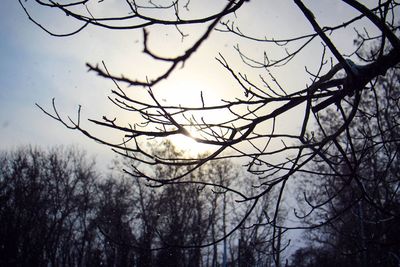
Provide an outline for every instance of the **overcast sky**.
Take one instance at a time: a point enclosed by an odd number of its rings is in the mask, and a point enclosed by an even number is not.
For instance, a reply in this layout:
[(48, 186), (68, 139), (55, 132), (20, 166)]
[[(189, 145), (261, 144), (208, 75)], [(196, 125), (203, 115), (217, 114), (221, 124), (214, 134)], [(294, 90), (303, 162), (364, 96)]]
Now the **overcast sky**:
[[(140, 53), (142, 51), (141, 32), (116, 32), (88, 29), (75, 36), (64, 38), (52, 37), (31, 23), (16, 0), (1, 0), (0, 7), (0, 148), (5, 149), (27, 144), (44, 146), (76, 144), (93, 154), (97, 154), (102, 165), (112, 157), (108, 149), (82, 136), (77, 132), (70, 131), (60, 124), (43, 114), (35, 105), (36, 102), (46, 108), (51, 108), (51, 98), (55, 98), (62, 115), (74, 117), (79, 103), (83, 106), (83, 118), (100, 118), (109, 111), (110, 105), (105, 97), (113, 87), (112, 83), (87, 72), (86, 62), (97, 63), (104, 59), (113, 73), (122, 73), (142, 78), (156, 71), (158, 67), (154, 65)], [(233, 54), (232, 46), (237, 43), (222, 33), (215, 33), (212, 40), (204, 45), (191, 61), (170, 80), (164, 83), (164, 89), (160, 93), (160, 97), (173, 101), (200, 101), (199, 90), (205, 91), (205, 98), (209, 101), (232, 95), (233, 82), (227, 82), (229, 78), (213, 59), (219, 51), (229, 56)], [(284, 31), (283, 36), (310, 31), (310, 27), (297, 9), (287, 7), (286, 1), (273, 1), (274, 5), (266, 6), (251, 5), (247, 11), (242, 13), (244, 23), (242, 29), (270, 35)], [(30, 5), (33, 1), (28, 1), (27, 5), (34, 16), (45, 25), (60, 33), (76, 28), (75, 24), (65, 16), (47, 11), (38, 10)], [(336, 5), (330, 0), (313, 2), (315, 13), (320, 20), (335, 23), (342, 17), (351, 14), (343, 5)], [(151, 35), (153, 39), (152, 46), (156, 51), (169, 52), (177, 45), (169, 39), (176, 38), (177, 31), (164, 32), (154, 28)], [(351, 29), (345, 33), (332, 37), (337, 39), (339, 47), (346, 51), (346, 45), (351, 44), (354, 33)], [(287, 82), (288, 86), (296, 81), (297, 73), (291, 72), (292, 77)], [(314, 51), (310, 50), (303, 56), (310, 59), (305, 63), (311, 62)], [(260, 48), (244, 47), (250, 52), (261, 52)], [(304, 71), (304, 62), (300, 61), (300, 70)], [(262, 13), (262, 16), (253, 16), (254, 12)], [(288, 77), (285, 72), (281, 77)]]

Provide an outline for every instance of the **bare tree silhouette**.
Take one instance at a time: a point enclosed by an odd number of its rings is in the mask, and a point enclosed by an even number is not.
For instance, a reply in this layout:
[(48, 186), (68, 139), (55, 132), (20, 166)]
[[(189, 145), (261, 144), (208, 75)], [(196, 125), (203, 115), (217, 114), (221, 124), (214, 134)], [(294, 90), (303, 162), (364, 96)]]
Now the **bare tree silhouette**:
[[(347, 147), (343, 147), (338, 137), (351, 131), (350, 126), (365, 100), (364, 91), (378, 91), (375, 85), (378, 78), (397, 66), (400, 60), (400, 40), (398, 36), (399, 5), (398, 1), (371, 1), (369, 5), (353, 0), (335, 1), (340, 5), (353, 11), (354, 17), (344, 18), (337, 25), (325, 25), (312, 9), (318, 8), (299, 0), (293, 0), (290, 7), (299, 10), (311, 27), (311, 32), (283, 38), (265, 33), (265, 37), (258, 37), (241, 30), (240, 19), (246, 7), (261, 3), (245, 0), (215, 1), (202, 13), (196, 0), (185, 1), (177, 0), (162, 4), (158, 1), (121, 1), (121, 15), (97, 16), (93, 10), (108, 1), (65, 1), (61, 2), (35, 0), (37, 4), (61, 11), (74, 20), (82, 23), (81, 27), (72, 32), (64, 34), (53, 33), (31, 16), (25, 2), (18, 0), (31, 21), (53, 36), (68, 36), (76, 34), (89, 25), (114, 30), (143, 30), (143, 53), (157, 62), (170, 64), (160, 75), (143, 80), (112, 74), (104, 62), (99, 65), (87, 64), (89, 70), (115, 83), (116, 89), (112, 91), (109, 98), (117, 107), (138, 115), (142, 119), (127, 125), (119, 124), (118, 120), (104, 116), (100, 119), (89, 119), (93, 123), (123, 134), (123, 142), (116, 143), (100, 138), (98, 134), (87, 131), (81, 124), (80, 108), (77, 120), (65, 119), (61, 116), (54, 101), (52, 111), (41, 108), (50, 117), (98, 142), (110, 146), (115, 152), (148, 165), (160, 165), (184, 167), (174, 177), (166, 178), (155, 177), (144, 168), (136, 168), (132, 175), (143, 178), (156, 185), (187, 183), (197, 183), (206, 186), (217, 186), (236, 194), (238, 201), (247, 201), (254, 207), (264, 195), (272, 193), (274, 187), (278, 192), (274, 206), (275, 212), (267, 223), (277, 226), (284, 191), (294, 174), (312, 172), (313, 158), (331, 163), (325, 153), (333, 146), (340, 152), (350, 173), (357, 180), (357, 161), (348, 160)], [(242, 63), (252, 71), (262, 71), (258, 79), (237, 70), (230, 60), (220, 53), (216, 59), (241, 89), (243, 93), (216, 105), (208, 105), (204, 98), (200, 96), (201, 106), (166, 105), (158, 98), (154, 88), (187, 62), (210, 38), (214, 31), (220, 31), (250, 43), (274, 46), (284, 51), (278, 57), (265, 51), (260, 59), (246, 53), (238, 45), (234, 47)], [(185, 180), (186, 175), (209, 161), (226, 159), (227, 158), (244, 158), (248, 160), (247, 167), (249, 172), (258, 175), (259, 179), (253, 186), (258, 190), (248, 192), (220, 184), (196, 180)], [(161, 25), (167, 28), (174, 28), (185, 38), (181, 27), (191, 25), (204, 25), (204, 32), (181, 55), (161, 56), (150, 49), (149, 26)], [(142, 146), (144, 140), (150, 138), (161, 139), (182, 133), (200, 143), (211, 145), (215, 148), (211, 153), (195, 157), (160, 156)], [(277, 79), (271, 71), (272, 67), (284, 69), (297, 60), (304, 60), (304, 51), (311, 48), (315, 50), (314, 57), (319, 63), (305, 69), (304, 76), (310, 79), (308, 85), (298, 84), (294, 88), (285, 88), (285, 84)], [(331, 35), (353, 26), (357, 34), (354, 39), (343, 40), (347, 46), (355, 48), (345, 56)], [(326, 122), (318, 119), (320, 114), (335, 104), (340, 117), (336, 127), (325, 132)], [(150, 101), (135, 98), (127, 92), (135, 87), (146, 88)], [(296, 116), (299, 128), (295, 131), (286, 131), (281, 126), (287, 123), (287, 116)], [(228, 115), (216, 122), (202, 115), (221, 111)], [(370, 51), (369, 47), (373, 42), (380, 44), (369, 53), (360, 53), (360, 51)], [(243, 216), (236, 229), (241, 226), (253, 208)], [(314, 131), (323, 131), (324, 135), (314, 136)], [(297, 69), (307, 65), (308, 61), (302, 61)], [(274, 3), (263, 3), (273, 9)], [(362, 198), (368, 194), (361, 189)], [(263, 14), (250, 14), (254, 16), (263, 16)], [(192, 136), (193, 128), (197, 134)]]
[[(391, 69), (385, 77), (379, 78), (375, 86), (376, 90), (363, 91), (364, 101), (360, 104), (356, 115), (349, 128), (336, 139), (337, 145), (333, 145), (324, 152), (324, 159), (315, 158), (314, 172), (304, 176), (301, 199), (305, 205), (302, 216), (314, 226), (316, 221), (325, 222), (319, 230), (309, 232), (311, 243), (327, 253), (321, 257), (316, 254), (312, 256), (316, 261), (315, 266), (328, 265), (322, 262), (327, 259), (332, 265), (349, 266), (374, 266), (378, 265), (395, 266), (399, 265), (399, 246), (397, 226), (400, 220), (399, 212), (400, 206), (398, 190), (399, 186), (399, 119), (399, 69)], [(343, 113), (335, 113), (331, 110), (321, 116), (320, 120), (326, 125), (326, 132), (331, 132), (335, 130), (343, 119)], [(347, 104), (339, 107), (341, 111), (351, 108)], [(300, 260), (304, 251), (299, 251), (296, 260)], [(312, 219), (305, 215), (313, 213)], [(297, 267), (305, 264), (295, 263)], [(308, 252), (314, 253), (311, 248)], [(325, 132), (319, 132), (322, 136)]]

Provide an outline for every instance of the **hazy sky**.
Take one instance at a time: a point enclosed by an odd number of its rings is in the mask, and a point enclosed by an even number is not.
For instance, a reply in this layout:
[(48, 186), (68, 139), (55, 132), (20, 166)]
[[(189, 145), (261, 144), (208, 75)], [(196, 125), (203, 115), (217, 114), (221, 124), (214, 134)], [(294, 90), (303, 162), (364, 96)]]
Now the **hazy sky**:
[[(34, 104), (38, 103), (46, 108), (51, 108), (51, 100), (54, 96), (63, 116), (75, 117), (78, 104), (83, 105), (83, 118), (99, 118), (110, 110), (111, 106), (106, 97), (110, 90), (114, 88), (112, 83), (87, 72), (86, 62), (97, 63), (104, 59), (113, 73), (121, 73), (142, 78), (157, 71), (159, 66), (142, 55), (141, 32), (115, 32), (90, 28), (73, 37), (63, 38), (51, 37), (29, 21), (17, 0), (2, 0), (0, 6), (0, 148), (9, 148), (24, 144), (29, 144), (45, 146), (75, 144), (99, 156), (102, 163), (111, 158), (109, 150), (75, 132), (67, 130), (64, 126), (43, 114)], [(200, 101), (199, 91), (203, 89), (207, 102), (224, 97), (232, 97), (236, 92), (232, 89), (234, 84), (214, 59), (219, 51), (228, 57), (234, 54), (233, 46), (236, 42), (222, 33), (215, 33), (210, 41), (180, 70), (168, 81), (163, 84), (163, 89), (159, 90), (160, 97), (172, 102), (192, 101), (196, 103)], [(264, 1), (250, 1), (256, 4), (250, 5), (247, 10), (241, 13), (242, 30), (263, 35), (281, 33), (283, 37), (310, 31), (310, 27), (291, 1), (270, 1), (268, 6), (258, 4)], [(305, 1), (312, 4), (316, 15), (322, 22), (337, 23), (342, 16), (347, 17), (351, 12), (342, 5), (335, 5), (332, 0)], [(66, 16), (34, 9), (29, 10), (45, 25), (61, 33), (75, 28), (74, 23)], [(177, 32), (155, 28), (151, 30), (152, 49), (169, 53), (176, 47), (176, 42), (170, 42), (170, 38), (176, 40)], [(350, 29), (341, 35), (333, 36), (344, 51), (351, 44), (354, 32)], [(300, 57), (299, 64), (292, 68), (299, 69), (304, 73), (304, 65), (312, 62), (315, 51), (310, 50)], [(298, 74), (288, 67), (291, 79), (285, 79), (288, 86), (296, 85)], [(250, 53), (262, 53), (261, 47), (242, 47)], [(288, 73), (277, 73), (277, 77), (287, 77)], [(238, 58), (232, 58), (233, 62), (238, 62)], [(28, 8), (32, 1), (27, 1)], [(257, 11), (260, 15), (254, 16)]]
[[(82, 136), (77, 132), (70, 131), (60, 124), (43, 114), (35, 105), (36, 102), (46, 108), (50, 108), (53, 96), (60, 107), (61, 114), (75, 118), (77, 108), (79, 104), (83, 104), (85, 117), (101, 117), (102, 114), (95, 114), (104, 110), (102, 103), (106, 102), (106, 93), (112, 88), (110, 84), (92, 74), (88, 74), (85, 64), (88, 60), (95, 63), (102, 59), (101, 55), (107, 53), (107, 44), (98, 45), (96, 36), (91, 37), (90, 31), (85, 32), (81, 35), (68, 38), (53, 38), (29, 21), (19, 4), (17, 0), (2, 0), (0, 6), (0, 148), (5, 149), (27, 144), (46, 146), (74, 144), (91, 152), (89, 154), (99, 154), (98, 159), (103, 163), (112, 157), (109, 149), (93, 142)], [(54, 27), (64, 29), (63, 21), (61, 16), (55, 20), (48, 13), (36, 12), (40, 16), (44, 16), (42, 20)]]

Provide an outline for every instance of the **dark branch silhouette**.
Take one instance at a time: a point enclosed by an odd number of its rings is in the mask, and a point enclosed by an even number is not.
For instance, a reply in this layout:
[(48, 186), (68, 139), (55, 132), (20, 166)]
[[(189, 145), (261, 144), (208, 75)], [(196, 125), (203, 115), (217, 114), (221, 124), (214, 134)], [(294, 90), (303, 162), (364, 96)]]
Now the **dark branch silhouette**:
[[(100, 65), (87, 64), (88, 68), (100, 76), (114, 82), (117, 90), (112, 90), (109, 100), (122, 110), (140, 115), (141, 121), (133, 121), (127, 125), (119, 124), (117, 119), (111, 119), (104, 116), (100, 119), (89, 119), (93, 123), (121, 134), (122, 142), (114, 143), (101, 138), (82, 127), (80, 108), (76, 120), (61, 117), (53, 99), (52, 111), (39, 107), (48, 115), (71, 129), (78, 131), (96, 141), (108, 146), (121, 155), (148, 165), (175, 166), (186, 169), (167, 179), (146, 173), (146, 168), (134, 168), (129, 172), (132, 176), (143, 177), (157, 186), (191, 182), (184, 177), (208, 162), (231, 158), (245, 158), (247, 170), (259, 177), (258, 182), (251, 184), (255, 191), (245, 192), (222, 185), (223, 189), (237, 194), (238, 200), (256, 203), (275, 189), (279, 192), (274, 209), (275, 213), (267, 223), (281, 229), (289, 228), (278, 221), (286, 188), (296, 175), (324, 174), (312, 167), (316, 160), (326, 163), (333, 172), (324, 176), (334, 175), (343, 176), (331, 154), (333, 147), (337, 153), (337, 159), (347, 167), (349, 180), (343, 183), (343, 191), (354, 182), (362, 189), (359, 170), (360, 162), (357, 158), (357, 149), (352, 142), (343, 145), (341, 141), (344, 135), (351, 141), (354, 134), (353, 125), (368, 100), (366, 91), (379, 93), (380, 89), (376, 84), (379, 79), (398, 67), (400, 61), (399, 18), (399, 3), (395, 1), (375, 1), (375, 6), (367, 6), (360, 1), (350, 0), (335, 1), (339, 4), (353, 10), (354, 17), (344, 19), (336, 25), (324, 25), (312, 6), (299, 0), (294, 0), (292, 8), (297, 8), (312, 28), (312, 32), (287, 37), (273, 36), (267, 32), (254, 36), (241, 30), (239, 19), (247, 5), (260, 4), (256, 1), (235, 0), (223, 1), (210, 8), (208, 15), (192, 8), (193, 1), (174, 1), (162, 5), (154, 1), (145, 2), (133, 0), (124, 2), (126, 12), (118, 16), (98, 17), (91, 11), (91, 5), (102, 5), (104, 1), (66, 1), (62, 3), (35, 0), (37, 4), (61, 11), (72, 19), (82, 23), (82, 28), (62, 36), (75, 35), (87, 25), (115, 30), (132, 30), (141, 29), (143, 33), (143, 53), (155, 61), (170, 64), (162, 74), (143, 81), (126, 76), (113, 74), (104, 63)], [(265, 50), (259, 59), (243, 51), (241, 45), (233, 46), (239, 58), (250, 71), (246, 74), (222, 54), (217, 55), (216, 59), (244, 93), (216, 105), (208, 105), (201, 93), (198, 106), (168, 105), (158, 99), (156, 87), (164, 80), (172, 78), (171, 74), (194, 56), (210, 38), (215, 30), (252, 43), (270, 45), (281, 49), (284, 53), (277, 57)], [(180, 25), (205, 25), (205, 30), (190, 47), (179, 56), (161, 56), (151, 50), (148, 26), (159, 25), (175, 28), (184, 38), (185, 34), (179, 29)], [(162, 139), (179, 134), (185, 135), (199, 143), (211, 145), (214, 149), (210, 153), (196, 157), (159, 155), (146, 149), (142, 143), (149, 139)], [(305, 65), (304, 76), (310, 79), (307, 85), (297, 84), (295, 88), (285, 88), (285, 82), (275, 77), (273, 68), (284, 69), (303, 56), (306, 49), (313, 49), (315, 58), (320, 62), (310, 67), (307, 62), (296, 63), (301, 71)], [(355, 30), (355, 37), (345, 41), (348, 48), (354, 47), (352, 52), (345, 55), (332, 36), (337, 32), (352, 26)], [(314, 211), (328, 204), (336, 195), (330, 195), (328, 199), (316, 205), (305, 197), (304, 202), (310, 205), (311, 211), (298, 217), (310, 217)], [(145, 87), (149, 97), (149, 102), (128, 95), (127, 91)], [(288, 116), (295, 117), (300, 128), (289, 131), (281, 130)], [(228, 115), (216, 122), (201, 113), (224, 112)], [(335, 127), (319, 117), (326, 116), (328, 111), (337, 115)], [(19, 0), (30, 20), (50, 34), (56, 36), (60, 35), (49, 31), (30, 16), (24, 2)], [(312, 228), (331, 222), (329, 218), (322, 222), (317, 222), (312, 225), (299, 225), (291, 228)], [(361, 190), (359, 197), (371, 203), (376, 203), (366, 190)], [(382, 145), (399, 142), (397, 138), (382, 140)], [(216, 186), (200, 180), (191, 181), (206, 186)], [(260, 74), (258, 79), (250, 78), (253, 71)], [(274, 4), (268, 2), (269, 8), (273, 10)], [(263, 14), (251, 14), (251, 16), (263, 16)], [(256, 26), (261, 32), (263, 25)], [(358, 25), (362, 21), (363, 29)], [(319, 46), (319, 52), (313, 47)]]

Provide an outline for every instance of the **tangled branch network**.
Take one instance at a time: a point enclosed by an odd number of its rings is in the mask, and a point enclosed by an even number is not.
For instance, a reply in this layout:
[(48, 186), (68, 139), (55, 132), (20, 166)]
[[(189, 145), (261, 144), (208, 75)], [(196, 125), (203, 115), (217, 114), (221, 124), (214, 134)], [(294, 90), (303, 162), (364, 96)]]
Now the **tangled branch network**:
[[(101, 119), (89, 119), (93, 123), (122, 134), (123, 142), (115, 143), (101, 138), (81, 126), (81, 112), (79, 107), (77, 120), (65, 119), (60, 115), (54, 100), (52, 111), (39, 107), (50, 117), (94, 140), (110, 147), (117, 153), (142, 163), (135, 167), (131, 175), (143, 178), (154, 185), (176, 184), (186, 182), (221, 187), (237, 195), (237, 201), (247, 201), (256, 204), (260, 199), (273, 192), (277, 193), (274, 215), (268, 219), (267, 223), (281, 228), (294, 228), (315, 227), (321, 224), (287, 226), (278, 224), (280, 208), (288, 182), (301, 175), (337, 175), (346, 180), (346, 184), (356, 183), (361, 189), (361, 197), (373, 202), (363, 187), (359, 167), (364, 152), (351, 144), (356, 135), (352, 128), (356, 118), (362, 111), (361, 107), (370, 93), (379, 91), (378, 80), (397, 67), (400, 61), (400, 40), (398, 36), (399, 5), (397, 1), (371, 1), (367, 4), (353, 0), (334, 1), (336, 5), (348, 11), (351, 16), (342, 18), (335, 26), (322, 23), (321, 9), (328, 8), (319, 3), (307, 4), (300, 0), (287, 1), (288, 8), (300, 15), (308, 32), (282, 38), (263, 31), (264, 25), (255, 25), (253, 31), (245, 31), (253, 18), (266, 23), (274, 18), (262, 18), (263, 14), (248, 14), (250, 9), (252, 13), (259, 7), (274, 9), (278, 5), (272, 1), (221, 0), (208, 2), (191, 0), (159, 1), (140, 1), (136, 0), (116, 1), (122, 14), (112, 16), (96, 15), (96, 10), (103, 5), (107, 5), (108, 0), (59, 1), (31, 1), (41, 6), (60, 11), (71, 19), (81, 23), (80, 27), (72, 32), (60, 34), (53, 32), (39, 22), (41, 18), (33, 18), (25, 1), (19, 0), (29, 19), (52, 36), (72, 36), (89, 27), (97, 27), (113, 30), (142, 31), (142, 41), (143, 53), (151, 59), (169, 66), (160, 74), (143, 80), (113, 73), (103, 61), (100, 65), (87, 64), (88, 70), (116, 84), (108, 98), (114, 105), (124, 111), (139, 115), (140, 120), (127, 124), (120, 124), (117, 119), (111, 119), (104, 115)], [(221, 53), (216, 54), (216, 59), (242, 93), (215, 105), (209, 105), (201, 93), (198, 106), (168, 105), (157, 97), (157, 89), (197, 53), (217, 34), (226, 35), (238, 42), (245, 42), (250, 47), (261, 48), (258, 55), (246, 52), (242, 45), (233, 45), (236, 57), (243, 66), (239, 68), (234, 58), (229, 58)], [(251, 193), (220, 185), (216, 182), (186, 179), (187, 175), (210, 161), (222, 160), (228, 158), (245, 159), (247, 171), (258, 178)], [(181, 27), (202, 26), (202, 33), (180, 55), (162, 56), (152, 50), (151, 38), (153, 26), (176, 29), (184, 40), (187, 35)], [(209, 153), (197, 156), (163, 157), (147, 150), (143, 145), (148, 139), (161, 139), (180, 134), (185, 135), (202, 144), (210, 145), (213, 149)], [(151, 165), (179, 166), (186, 170), (173, 177), (154, 177), (141, 167)], [(285, 82), (275, 76), (280, 71), (294, 69), (309, 81), (286, 88)], [(313, 211), (335, 198), (334, 194), (319, 203), (311, 203), (305, 194), (304, 201)], [(146, 90), (148, 97), (146, 101), (132, 97), (131, 92), (139, 89)], [(339, 42), (335, 35), (351, 29), (354, 37)], [(328, 167), (328, 173), (312, 169), (316, 161), (325, 163)], [(288, 116), (294, 118), (290, 123), (298, 125), (297, 129), (284, 131)], [(335, 113), (335, 126), (323, 119), (330, 112)], [(228, 114), (217, 121), (204, 115), (221, 113)], [(310, 48), (312, 52), (314, 65), (310, 66), (308, 60)], [(343, 53), (343, 41), (347, 50), (351, 49), (350, 53)], [(268, 53), (273, 49), (279, 49), (281, 53)], [(254, 73), (259, 73), (258, 77), (252, 78)], [(235, 229), (243, 225), (244, 219)], [(342, 142), (344, 136), (348, 142)]]

